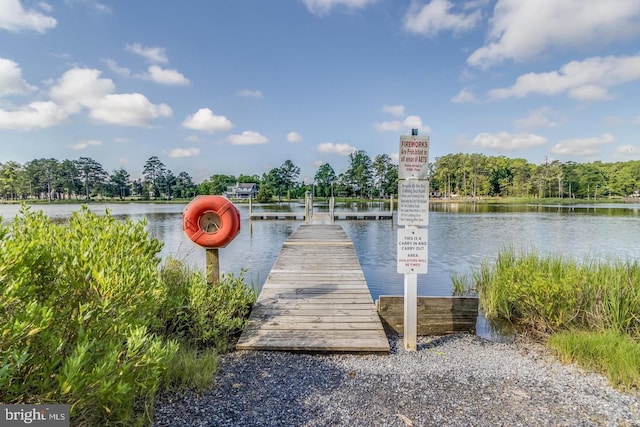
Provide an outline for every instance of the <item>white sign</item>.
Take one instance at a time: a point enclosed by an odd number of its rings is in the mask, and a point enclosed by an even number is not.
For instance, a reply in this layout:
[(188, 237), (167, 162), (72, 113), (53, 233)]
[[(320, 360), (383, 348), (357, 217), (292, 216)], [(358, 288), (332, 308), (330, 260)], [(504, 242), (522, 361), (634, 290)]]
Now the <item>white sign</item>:
[(428, 253), (428, 229), (424, 228), (399, 228), (397, 234), (397, 272), (408, 274), (423, 274), (427, 273)]
[(428, 175), (428, 166), (429, 138), (416, 136), (400, 136), (399, 162), (398, 175), (399, 179), (427, 179)]
[(399, 180), (398, 225), (428, 225), (429, 209), (429, 188), (428, 181), (409, 180), (409, 181)]

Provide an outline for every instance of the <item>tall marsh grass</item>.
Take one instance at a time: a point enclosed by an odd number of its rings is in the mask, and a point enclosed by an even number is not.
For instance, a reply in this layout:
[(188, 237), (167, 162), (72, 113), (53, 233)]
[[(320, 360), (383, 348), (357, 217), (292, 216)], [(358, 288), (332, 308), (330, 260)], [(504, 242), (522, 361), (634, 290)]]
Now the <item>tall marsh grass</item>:
[(505, 319), (530, 327), (541, 333), (550, 333), (573, 328), (604, 331), (611, 330), (640, 339), (640, 264), (634, 260), (590, 261), (581, 263), (573, 259), (560, 256), (543, 256), (534, 252), (518, 254), (512, 249), (501, 251), (493, 265), (486, 262), (472, 274), (472, 286), (479, 295), (481, 305), (487, 317)]
[(580, 261), (561, 256), (543, 256), (535, 252), (517, 253), (511, 249), (501, 251), (493, 264), (486, 261), (470, 277), (454, 279), (456, 292), (472, 291), (478, 294), (483, 311), (488, 318), (508, 320), (516, 325), (549, 337), (548, 344), (555, 349), (563, 360), (578, 363), (587, 368), (603, 372), (614, 385), (626, 388), (640, 386), (640, 263), (636, 260)]

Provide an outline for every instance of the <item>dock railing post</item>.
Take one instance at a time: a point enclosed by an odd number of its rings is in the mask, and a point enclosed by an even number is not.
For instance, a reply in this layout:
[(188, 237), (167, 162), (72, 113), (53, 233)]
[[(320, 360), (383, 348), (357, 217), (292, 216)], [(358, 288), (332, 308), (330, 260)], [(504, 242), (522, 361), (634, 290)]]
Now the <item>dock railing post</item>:
[(335, 200), (333, 196), (331, 196), (330, 199), (329, 203), (329, 207), (330, 223), (334, 224), (334, 208)]
[(305, 194), (305, 222), (308, 223), (310, 222), (310, 209), (309, 211), (310, 196), (308, 191), (306, 191)]

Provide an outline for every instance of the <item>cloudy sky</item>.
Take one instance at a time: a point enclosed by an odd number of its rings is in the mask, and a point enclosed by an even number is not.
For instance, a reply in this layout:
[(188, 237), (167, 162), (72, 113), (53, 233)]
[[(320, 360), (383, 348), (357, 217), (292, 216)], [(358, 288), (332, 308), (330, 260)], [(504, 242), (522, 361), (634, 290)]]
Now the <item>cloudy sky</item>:
[(84, 155), (100, 162), (109, 172), (122, 166), (136, 179), (148, 157), (157, 156), (176, 174), (186, 170), (198, 183), (212, 174), (261, 174), (289, 159), (302, 168), (301, 178), (312, 177), (320, 163), (329, 162), (338, 173), (345, 171), (352, 151), (363, 150), (371, 157), (386, 153), (397, 159), (399, 136), (417, 128), (431, 139), (430, 160), (442, 155), (459, 152), (524, 158), (536, 164), (549, 160), (582, 162), (640, 160), (640, 1), (636, 0), (192, 0), (188, 1), (0, 0), (0, 163), (13, 160), (23, 163), (36, 158), (76, 159)]

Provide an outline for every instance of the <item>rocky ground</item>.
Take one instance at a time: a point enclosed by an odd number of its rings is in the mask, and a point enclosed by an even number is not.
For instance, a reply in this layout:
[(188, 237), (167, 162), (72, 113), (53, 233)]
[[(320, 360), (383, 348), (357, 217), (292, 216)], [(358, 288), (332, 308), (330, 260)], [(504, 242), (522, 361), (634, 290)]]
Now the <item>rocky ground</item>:
[(166, 393), (157, 403), (155, 426), (518, 426), (640, 426), (640, 394), (615, 391), (604, 378), (558, 362), (541, 347), (531, 342), (495, 343), (473, 335), (462, 334), (443, 337), (419, 337), (418, 351), (408, 352), (403, 349), (402, 337), (390, 336), (392, 350), (389, 355), (316, 355), (279, 352), (232, 352), (221, 357), (215, 388), (198, 394), (191, 391)]

